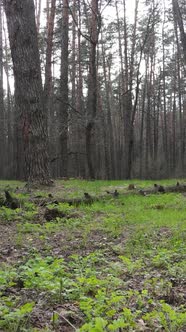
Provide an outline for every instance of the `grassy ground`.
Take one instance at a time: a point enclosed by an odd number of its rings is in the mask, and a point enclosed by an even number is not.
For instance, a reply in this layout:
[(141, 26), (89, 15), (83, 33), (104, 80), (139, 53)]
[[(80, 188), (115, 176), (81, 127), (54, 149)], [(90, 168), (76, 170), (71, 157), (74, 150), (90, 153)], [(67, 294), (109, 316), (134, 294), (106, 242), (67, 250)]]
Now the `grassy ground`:
[[(105, 194), (106, 190), (113, 191), (117, 189), (119, 193), (127, 192), (128, 181), (92, 181), (70, 180), (68, 181), (58, 181), (53, 188), (36, 190), (30, 193), (25, 193), (24, 183), (0, 181), (0, 194), (7, 187), (21, 202), (21, 207), (15, 211), (4, 207), (0, 209), (0, 331), (16, 332), (85, 331), (97, 332), (108, 331), (155, 331), (182, 332), (186, 331), (186, 279), (186, 197), (182, 194), (161, 194), (145, 196), (131, 194), (125, 195), (120, 194), (118, 198), (114, 198), (110, 195), (90, 205), (82, 205), (75, 207), (64, 204), (35, 205), (33, 196), (47, 197), (50, 192), (55, 199), (62, 198), (83, 197), (84, 191), (96, 197)], [(46, 208), (51, 209), (55, 208), (64, 213), (64, 217), (49, 221), (45, 219)], [(152, 186), (153, 181), (132, 181), (139, 189)], [(174, 184), (177, 180), (159, 181), (162, 184)]]

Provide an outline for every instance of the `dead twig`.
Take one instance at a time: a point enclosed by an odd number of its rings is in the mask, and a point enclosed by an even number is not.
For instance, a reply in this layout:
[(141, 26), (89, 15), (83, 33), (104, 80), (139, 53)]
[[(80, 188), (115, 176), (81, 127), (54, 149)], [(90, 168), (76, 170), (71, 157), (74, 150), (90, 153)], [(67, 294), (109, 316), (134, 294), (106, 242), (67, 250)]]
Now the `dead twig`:
[(54, 314), (56, 314), (64, 320), (76, 331), (77, 331), (76, 327), (65, 317), (63, 317), (65, 316), (60, 313), (56, 311), (54, 311)]

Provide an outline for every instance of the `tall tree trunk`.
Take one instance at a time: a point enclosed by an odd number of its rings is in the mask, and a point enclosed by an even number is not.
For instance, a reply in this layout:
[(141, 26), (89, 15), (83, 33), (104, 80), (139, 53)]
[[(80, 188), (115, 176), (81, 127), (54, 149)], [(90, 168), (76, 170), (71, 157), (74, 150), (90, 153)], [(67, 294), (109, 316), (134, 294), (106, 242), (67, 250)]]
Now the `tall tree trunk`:
[(68, 0), (63, 0), (62, 17), (62, 21), (61, 56), (61, 66), (60, 89), (60, 98), (59, 121), (59, 144), (60, 164), (60, 176), (67, 177), (68, 173), (68, 116), (68, 43), (69, 23), (69, 19)]
[(176, 58), (177, 64), (177, 71), (178, 91), (178, 99), (179, 119), (179, 141), (180, 145), (179, 158), (181, 169), (181, 173), (183, 177), (184, 171), (184, 141), (183, 137), (184, 127), (182, 109), (182, 91), (181, 72), (181, 54), (179, 41), (178, 34), (178, 29), (176, 19), (174, 22), (174, 27), (176, 39), (177, 54)]
[[(184, 24), (178, 1), (179, 0), (172, 0), (173, 8), (174, 18), (177, 22), (179, 27), (180, 33), (181, 43), (182, 43), (184, 59), (185, 65), (186, 67), (186, 33), (184, 29)], [(186, 71), (186, 68), (185, 69)]]
[(106, 53), (103, 41), (103, 36), (102, 38), (102, 51), (103, 65), (104, 85), (105, 85), (106, 103), (107, 112), (104, 113), (107, 113), (103, 116), (107, 119), (105, 119), (106, 127), (107, 128), (103, 129), (107, 131), (105, 133), (107, 140), (105, 148), (107, 145), (106, 153), (108, 154), (107, 158), (108, 166), (107, 164), (108, 172), (108, 179), (114, 179), (115, 177), (115, 153), (114, 144), (113, 129), (111, 115), (110, 88), (110, 78), (108, 77), (106, 63)]
[[(138, 10), (139, 0), (135, 0), (135, 9), (134, 24), (132, 38), (132, 44), (130, 64), (129, 75), (129, 85), (129, 89), (130, 90), (126, 91), (125, 102), (124, 123), (125, 129), (125, 178), (129, 179), (131, 178), (132, 166), (132, 154), (134, 142), (134, 138), (133, 136), (134, 130), (133, 126), (135, 117), (138, 98), (139, 88), (139, 77), (137, 77), (136, 90), (136, 97), (135, 101), (134, 106), (132, 101), (133, 95), (132, 95), (134, 76), (134, 72), (135, 68), (134, 67), (135, 57), (136, 39), (136, 35), (138, 16)], [(142, 53), (141, 51), (140, 59), (140, 63), (139, 61), (138, 68), (139, 68), (141, 60)], [(127, 38), (125, 42), (125, 47), (127, 47), (127, 42), (126, 44)], [(127, 57), (126, 59), (126, 65), (127, 63)], [(126, 50), (125, 53), (127, 52)], [(138, 74), (139, 76), (139, 71)], [(127, 76), (128, 78), (128, 73)]]
[[(119, 107), (120, 112), (119, 114), (121, 119), (125, 118), (126, 102), (126, 96), (125, 94), (127, 90), (126, 85), (128, 84), (127, 79), (126, 77), (125, 79), (124, 66), (124, 59), (122, 43), (122, 28), (119, 13), (118, 1), (116, 0), (115, 2), (116, 12), (118, 40), (119, 55), (120, 75), (120, 108)], [(118, 162), (118, 166), (120, 169), (120, 177), (123, 178), (125, 169), (126, 168), (122, 166), (125, 164), (125, 153), (123, 153), (124, 148), (125, 126), (125, 120), (124, 122), (124, 126), (122, 122), (120, 122), (120, 149), (122, 153), (120, 151), (120, 158)], [(125, 54), (125, 64), (126, 66), (127, 48), (127, 44), (128, 46), (127, 39), (126, 18), (125, 15), (125, 0), (124, 2), (124, 30)], [(126, 73), (126, 69), (125, 67), (125, 71)], [(128, 73), (127, 76), (128, 78)]]
[(3, 83), (3, 32), (2, 17), (3, 13), (2, 6), (2, 0), (0, 0), (0, 161), (1, 159), (0, 166), (0, 178), (3, 178), (4, 176), (5, 170), (6, 150), (5, 143), (5, 115), (4, 102)]
[[(55, 146), (53, 141), (54, 123), (54, 107), (52, 107), (52, 95), (53, 91), (52, 80), (52, 60), (53, 42), (54, 28), (54, 24), (56, 8), (56, 0), (51, 0), (51, 4), (49, 8), (48, 7), (48, 12), (47, 19), (48, 17), (47, 26), (47, 39), (46, 54), (45, 73), (44, 94), (44, 103), (46, 114), (47, 114), (46, 119), (48, 131), (49, 139), (49, 153), (51, 156), (57, 154), (57, 152), (53, 151)], [(53, 171), (52, 166), (51, 169), (51, 173), (53, 176)], [(49, 165), (53, 166), (53, 164)]]
[(79, 25), (78, 34), (78, 52), (77, 56), (78, 72), (77, 90), (76, 109), (78, 114), (79, 114), (77, 126), (78, 126), (79, 147), (78, 155), (79, 154), (78, 158), (79, 162), (79, 176), (84, 177), (85, 177), (86, 171), (86, 161), (85, 140), (85, 110), (83, 96), (83, 82), (82, 69), (82, 65), (81, 34), (81, 2), (82, 1), (78, 0), (78, 27)]
[(89, 63), (88, 86), (88, 90), (87, 113), (86, 136), (86, 152), (88, 169), (90, 178), (95, 179), (95, 172), (93, 162), (93, 158), (92, 154), (94, 142), (93, 141), (93, 131), (95, 126), (95, 122), (97, 107), (97, 70), (96, 51), (98, 40), (98, 22), (99, 18), (98, 7), (98, 0), (92, 0), (91, 5), (91, 9), (92, 13), (91, 15), (91, 19), (90, 50)]
[(161, 79), (158, 79), (157, 84), (157, 91), (156, 102), (156, 106), (154, 110), (154, 160), (155, 178), (159, 177), (158, 176), (158, 156), (159, 138), (159, 118), (161, 106)]
[(143, 139), (144, 141), (144, 127), (145, 109), (146, 94), (147, 86), (147, 64), (146, 67), (144, 82), (143, 87), (142, 99), (141, 114), (141, 118), (140, 135), (140, 178), (142, 178), (144, 174), (144, 159), (143, 155), (144, 145)]
[(41, 13), (41, 0), (37, 0), (39, 1), (36, 1), (35, 5), (36, 9), (36, 23), (37, 31), (39, 34), (40, 28)]
[(3, 30), (4, 36), (3, 34), (4, 42), (4, 48), (5, 56), (4, 65), (4, 69), (6, 76), (6, 81), (7, 101), (6, 111), (7, 115), (7, 148), (6, 169), (6, 177), (11, 178), (15, 178), (15, 171), (16, 167), (14, 158), (13, 157), (13, 152), (14, 152), (13, 148), (15, 144), (14, 136), (14, 129), (13, 131), (14, 126), (14, 122), (13, 115), (14, 117), (13, 106), (13, 99), (11, 94), (10, 83), (10, 74), (9, 65), (8, 48), (7, 33), (4, 22), (3, 20)]
[(54, 23), (56, 7), (56, 0), (52, 0), (51, 3), (51, 7), (49, 11), (49, 13), (47, 25), (48, 29), (47, 30), (47, 40), (46, 55), (45, 74), (44, 94), (45, 104), (46, 109), (50, 108), (49, 107), (49, 103), (52, 89), (52, 57), (53, 41), (54, 27)]
[(168, 138), (167, 121), (167, 108), (166, 91), (166, 78), (165, 61), (165, 56), (166, 58), (165, 52), (164, 35), (165, 31), (164, 33), (165, 17), (164, 20), (162, 30), (162, 38), (163, 54), (163, 106), (164, 124), (163, 138), (164, 140), (164, 152), (166, 164), (166, 173), (168, 176), (169, 172), (169, 162), (168, 145)]
[(30, 182), (46, 184), (50, 183), (49, 166), (47, 147), (47, 132), (43, 102), (43, 93), (41, 75), (39, 53), (37, 38), (37, 32), (35, 20), (35, 15), (34, 0), (17, 0), (13, 2), (10, 0), (4, 0), (5, 9), (7, 20), (12, 58), (13, 62), (13, 67), (15, 79), (15, 93), (16, 111), (19, 117), (18, 121), (21, 124), (23, 144), (24, 144), (25, 170), (26, 179)]
[(172, 119), (172, 166), (171, 164), (172, 168), (171, 176), (175, 177), (176, 163), (176, 131), (176, 78), (175, 76), (174, 85), (173, 102)]
[(73, 0), (72, 8), (71, 12), (74, 19), (73, 18), (72, 27), (72, 44), (71, 48), (72, 48), (70, 63), (70, 79), (72, 88), (71, 91), (71, 106), (72, 106), (69, 111), (69, 142), (68, 144), (70, 153), (69, 160), (69, 168), (71, 172), (70, 175), (73, 177), (77, 177), (79, 173), (79, 155), (78, 151), (79, 147), (78, 130), (78, 118), (79, 114), (76, 111), (76, 25), (77, 19), (76, 4), (76, 0)]
[[(180, 37), (183, 50), (184, 64), (184, 77), (186, 80), (186, 35), (183, 18), (181, 12), (178, 0), (172, 0), (173, 9), (174, 19), (177, 24), (178, 24), (180, 33)], [(182, 144), (183, 165), (183, 170), (185, 167), (185, 158), (186, 138), (186, 89), (184, 89), (183, 100), (183, 121)]]

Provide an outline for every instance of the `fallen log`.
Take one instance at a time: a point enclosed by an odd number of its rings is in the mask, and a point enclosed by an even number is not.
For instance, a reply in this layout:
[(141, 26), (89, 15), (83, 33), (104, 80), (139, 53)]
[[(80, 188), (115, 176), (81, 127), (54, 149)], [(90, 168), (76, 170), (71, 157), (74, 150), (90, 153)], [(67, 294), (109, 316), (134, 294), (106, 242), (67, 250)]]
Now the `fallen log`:
[(84, 204), (85, 205), (90, 205), (97, 201), (105, 200), (106, 202), (109, 198), (112, 198), (117, 199), (118, 197), (127, 196), (132, 194), (134, 195), (138, 195), (147, 196), (153, 194), (176, 193), (186, 193), (186, 185), (182, 185), (178, 184), (180, 185), (171, 186), (153, 185), (155, 186), (151, 188), (141, 189), (136, 188), (130, 191), (118, 192), (118, 189), (115, 189), (114, 192), (106, 191), (107, 195), (93, 196), (92, 196), (88, 193), (84, 193), (84, 197), (78, 198), (62, 198), (52, 199), (50, 199), (54, 197), (49, 194), (47, 198), (32, 198), (32, 201), (36, 204), (41, 206), (45, 206), (48, 204), (54, 204), (58, 205), (60, 203), (65, 203), (69, 205), (69, 206), (73, 206), (77, 207)]
[(105, 198), (104, 196), (94, 197), (91, 196), (91, 198), (79, 198), (67, 199), (59, 198), (55, 200), (52, 200), (48, 198), (42, 199), (31, 199), (35, 204), (41, 206), (45, 206), (49, 204), (52, 204), (57, 205), (60, 203), (64, 203), (70, 205), (68, 206), (73, 206), (77, 207), (83, 204), (86, 205), (90, 205), (97, 201), (101, 200)]
[(163, 186), (161, 185), (159, 186), (155, 184), (154, 187), (155, 188), (151, 188), (143, 189), (143, 190), (146, 194), (150, 194), (167, 193), (172, 193), (170, 192), (175, 193), (182, 193), (186, 192), (186, 185), (182, 185), (178, 184), (180, 185), (168, 186)]

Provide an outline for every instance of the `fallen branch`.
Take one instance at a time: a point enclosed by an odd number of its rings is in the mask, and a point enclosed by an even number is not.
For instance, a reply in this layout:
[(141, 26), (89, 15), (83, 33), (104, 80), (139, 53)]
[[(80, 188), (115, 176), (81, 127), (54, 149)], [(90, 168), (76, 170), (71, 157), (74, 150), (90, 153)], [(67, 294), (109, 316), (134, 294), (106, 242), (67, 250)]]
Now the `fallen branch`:
[(64, 320), (65, 320), (65, 322), (69, 324), (75, 331), (77, 331), (76, 327), (65, 317), (63, 317), (65, 316), (60, 313), (56, 311), (54, 311), (54, 314), (56, 314), (61, 318)]

